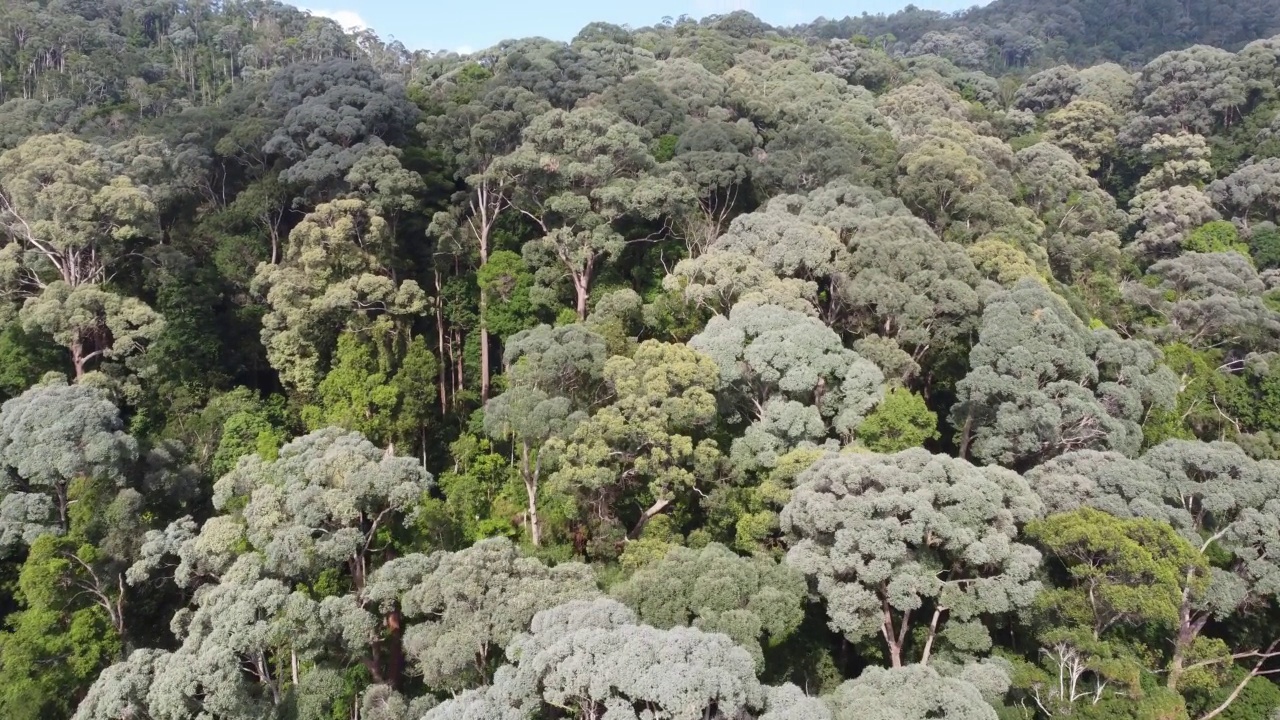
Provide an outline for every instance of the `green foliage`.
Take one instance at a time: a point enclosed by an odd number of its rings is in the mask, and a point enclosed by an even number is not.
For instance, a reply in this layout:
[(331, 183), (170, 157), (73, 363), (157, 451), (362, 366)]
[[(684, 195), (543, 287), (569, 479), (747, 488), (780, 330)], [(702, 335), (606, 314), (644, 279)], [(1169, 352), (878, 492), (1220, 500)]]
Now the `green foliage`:
[(1273, 225), (1256, 227), (1251, 231), (1249, 244), (1251, 255), (1258, 267), (1264, 269), (1273, 269), (1280, 266), (1280, 229)]
[(1066, 587), (1043, 592), (1036, 600), (1036, 610), (1056, 626), (1091, 629), (1095, 640), (1117, 626), (1139, 627), (1150, 624), (1171, 627), (1177, 622), (1184, 593), (1204, 592), (1209, 568), (1203, 557), (1167, 523), (1139, 518), (1121, 519), (1086, 507), (1071, 513), (1057, 515), (1030, 523), (1026, 530), (1028, 537), (1036, 541), (1048, 555), (1059, 560), (1066, 575)]
[(940, 436), (937, 416), (928, 407), (923, 397), (904, 388), (891, 388), (880, 403), (858, 427), (857, 436), (860, 442), (872, 451), (882, 453), (893, 453), (910, 448), (924, 446), (927, 442), (937, 440)]
[(1212, 221), (1191, 232), (1182, 242), (1183, 249), (1187, 251), (1205, 253), (1228, 252), (1237, 252), (1243, 255), (1250, 256), (1249, 246), (1241, 242), (1236, 228), (1232, 223), (1225, 221)]
[(280, 2), (0, 2), (0, 509), (0, 716), (35, 719), (522, 720), (533, 717), (802, 720), (1050, 718), (1161, 720), (1264, 718), (1280, 702), (1253, 650), (1275, 648), (1280, 467), (1280, 232), (1280, 39), (1270, 37), (1280, 0), (998, 1), (956, 15), (916, 8), (780, 28), (741, 11), (633, 28), (594, 22), (569, 42), (528, 37), (467, 53), (420, 52)]
[(26, 333), (19, 322), (10, 322), (0, 334), (0, 396), (6, 399), (19, 395), (47, 372), (67, 369), (65, 353), (44, 337)]

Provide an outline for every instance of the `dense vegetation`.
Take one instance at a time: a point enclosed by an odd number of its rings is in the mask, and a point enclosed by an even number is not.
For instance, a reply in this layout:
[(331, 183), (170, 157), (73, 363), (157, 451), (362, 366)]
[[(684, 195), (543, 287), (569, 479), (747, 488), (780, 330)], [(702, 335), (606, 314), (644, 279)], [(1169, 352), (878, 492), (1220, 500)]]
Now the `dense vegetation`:
[(953, 16), (916, 10), (777, 30), (744, 13), (637, 29), (591, 24), (571, 43), (518, 39), (467, 57), (414, 52), (270, 1), (44, 0), (0, 5), (0, 634), (0, 717), (36, 720), (997, 720), (1255, 720), (1280, 710), (1280, 373), (1280, 39), (1280, 7), (1267, 2), (1006, 0)]

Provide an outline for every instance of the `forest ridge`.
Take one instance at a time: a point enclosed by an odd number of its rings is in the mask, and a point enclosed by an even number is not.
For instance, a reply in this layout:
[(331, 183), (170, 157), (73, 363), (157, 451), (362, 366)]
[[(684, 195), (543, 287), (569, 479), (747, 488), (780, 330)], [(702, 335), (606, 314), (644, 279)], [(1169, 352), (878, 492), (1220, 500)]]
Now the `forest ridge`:
[(470, 55), (419, 52), (267, 0), (11, 0), (0, 7), (0, 718), (33, 720), (1280, 720), (1280, 316), (1280, 0), (1002, 0), (955, 15), (917, 9), (774, 29), (746, 12), (629, 28), (594, 22), (570, 42), (519, 38)]

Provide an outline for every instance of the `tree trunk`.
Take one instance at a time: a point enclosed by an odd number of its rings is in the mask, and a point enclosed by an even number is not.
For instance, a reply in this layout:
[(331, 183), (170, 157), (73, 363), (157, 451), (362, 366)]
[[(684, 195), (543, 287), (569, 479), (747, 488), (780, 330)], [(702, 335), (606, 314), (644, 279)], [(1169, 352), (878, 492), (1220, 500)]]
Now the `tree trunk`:
[(436, 310), (436, 321), (438, 337), (438, 347), (440, 355), (439, 370), (439, 390), (442, 415), (447, 415), (448, 410), (447, 397), (447, 365), (445, 361), (445, 333), (442, 306), (442, 294), (439, 273), (438, 269), (434, 274), (437, 293)]
[(75, 376), (75, 380), (80, 380), (85, 373), (86, 359), (82, 341), (78, 337), (70, 343), (70, 350), (74, 368)]
[(535, 547), (540, 547), (540, 529), (537, 506), (538, 470), (530, 466), (530, 448), (528, 442), (522, 442), (522, 472), (526, 489), (528, 502), (529, 527), (532, 542)]
[(959, 450), (959, 457), (967, 461), (971, 438), (974, 415), (973, 408), (970, 407), (964, 424), (962, 429)]
[(920, 665), (927, 665), (930, 659), (931, 655), (932, 646), (936, 637), (940, 617), (944, 609), (936, 606), (931, 621), (926, 641), (924, 645)]
[(649, 521), (668, 507), (671, 501), (667, 499), (659, 499), (647, 509), (642, 514), (637, 523), (628, 536), (631, 539), (638, 539)]
[[(486, 402), (489, 396), (491, 367), (490, 362), (490, 346), (486, 315), (487, 303), (487, 290), (481, 286), (479, 298), (480, 353), (481, 393), (480, 401), (482, 405)], [(478, 234), (480, 262), (481, 269), (488, 263), (488, 224), (487, 220), (482, 226), (482, 232)]]
[(1187, 654), (1204, 625), (1207, 618), (1193, 618), (1189, 590), (1184, 590), (1184, 595), (1179, 614), (1179, 625), (1172, 657), (1170, 661), (1166, 684), (1169, 689), (1176, 691), (1178, 683), (1185, 671), (1185, 662)]
[(588, 295), (589, 291), (585, 276), (581, 277), (575, 275), (574, 280), (574, 285), (576, 296), (576, 307), (578, 318), (580, 322), (585, 321), (587, 317), (588, 307)]

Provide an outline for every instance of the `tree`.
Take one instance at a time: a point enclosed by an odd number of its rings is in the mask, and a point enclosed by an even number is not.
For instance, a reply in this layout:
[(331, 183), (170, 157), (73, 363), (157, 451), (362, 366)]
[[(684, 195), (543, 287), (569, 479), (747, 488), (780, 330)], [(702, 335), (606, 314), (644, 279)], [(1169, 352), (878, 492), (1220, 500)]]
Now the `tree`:
[(843, 684), (828, 700), (834, 709), (833, 720), (874, 720), (882, 717), (906, 720), (923, 720), (936, 717), (954, 718), (958, 720), (993, 720), (997, 717), (994, 708), (985, 700), (977, 687), (964, 679), (943, 677), (935, 669), (920, 665), (889, 669), (869, 667), (857, 678)]
[(324, 374), (323, 359), (334, 348), (340, 329), (363, 330), (380, 317), (402, 322), (422, 313), (426, 305), (425, 295), (414, 280), (397, 281), (391, 269), (391, 241), (386, 221), (360, 200), (351, 199), (322, 204), (290, 232), (282, 264), (261, 263), (255, 273), (252, 288), (271, 308), (263, 318), (262, 340), (270, 360), (286, 384), (305, 393), (313, 392)]
[(682, 627), (664, 630), (638, 624), (632, 611), (613, 600), (573, 601), (535, 616), (529, 632), (514, 639), (506, 652), (511, 664), (499, 670), (491, 687), (465, 693), (429, 712), (423, 720), (449, 720), (474, 717), (517, 718), (547, 706), (573, 709), (586, 717), (602, 717), (643, 711), (672, 720), (693, 720), (716, 715), (732, 717), (764, 706), (764, 690), (755, 679), (751, 655), (723, 635)]
[(1115, 151), (1120, 121), (1114, 108), (1100, 101), (1077, 99), (1047, 116), (1048, 131), (1045, 137), (1048, 141), (1069, 152), (1087, 171), (1096, 172), (1101, 168), (1102, 160)]
[(1035, 575), (1041, 557), (1033, 547), (1017, 542), (1018, 525), (1036, 519), (1042, 506), (1020, 475), (1000, 468), (976, 468), (965, 462), (915, 449), (890, 456), (867, 454), (828, 454), (800, 476), (800, 482), (780, 518), (790, 546), (786, 562), (805, 573), (812, 588), (825, 600), (831, 629), (856, 642), (880, 633), (892, 668), (909, 663), (908, 642), (914, 629), (924, 630), (918, 654), (920, 665), (928, 664), (938, 638), (946, 640), (952, 627), (985, 633), (976, 622), (984, 616), (1012, 612), (1030, 605), (1040, 587)]
[(992, 296), (984, 310), (979, 340), (970, 354), (970, 373), (957, 385), (958, 401), (951, 413), (951, 423), (958, 430), (961, 456), (1023, 469), (1074, 449), (1115, 449), (1136, 455), (1141, 443), (1141, 422), (1148, 408), (1173, 406), (1176, 379), (1162, 363), (1160, 351), (1149, 343), (1122, 339), (1111, 330), (1100, 329), (1090, 332), (1056, 295), (1035, 280), (1023, 279), (1012, 289)]
[[(1111, 456), (1065, 456), (1059, 465), (1045, 468), (1036, 483), (1045, 493), (1057, 486), (1063, 511), (1087, 505), (1124, 517), (1152, 518), (1170, 523), (1201, 557), (1184, 570), (1171, 641), (1167, 686), (1172, 690), (1180, 689), (1194, 669), (1226, 667), (1240, 660), (1251, 661), (1252, 666), (1212, 715), (1218, 715), (1233, 703), (1251, 679), (1267, 672), (1265, 665), (1275, 646), (1236, 651), (1220, 641), (1202, 637), (1211, 620), (1248, 612), (1253, 603), (1272, 596), (1273, 564), (1263, 549), (1273, 522), (1265, 518), (1280, 496), (1280, 476), (1274, 463), (1253, 461), (1234, 443), (1168, 440), (1141, 456), (1140, 465), (1124, 464)], [(1210, 563), (1207, 586), (1197, 583), (1197, 568)]]
[(861, 443), (874, 452), (891, 454), (914, 447), (922, 447), (925, 443), (939, 439), (938, 416), (928, 408), (924, 398), (901, 387), (894, 387), (889, 390), (882, 401), (858, 426), (857, 435)]
[(0, 515), (3, 519), (3, 545), (8, 548), (33, 541), (41, 534), (67, 532), (70, 528), (70, 488), (77, 479), (109, 482), (123, 488), (139, 456), (138, 443), (125, 432), (119, 410), (101, 390), (83, 385), (48, 384), (36, 386), (0, 406), (0, 462), (4, 468), (6, 493), (0, 504)]
[(717, 479), (720, 453), (710, 435), (716, 419), (715, 391), (721, 377), (714, 360), (688, 347), (648, 340), (638, 346), (633, 357), (611, 357), (604, 366), (604, 379), (613, 400), (582, 422), (566, 438), (553, 438), (546, 448), (558, 456), (558, 467), (549, 479), (554, 489), (576, 498), (582, 511), (589, 509), (600, 517), (611, 517), (623, 503), (634, 499), (647, 504), (634, 524), (630, 535), (635, 538), (652, 517), (693, 494), (698, 486)]
[[(472, 102), (454, 106), (446, 106), (440, 114), (428, 117), (421, 127), (431, 136), (442, 139), (458, 170), (456, 178), (465, 183), (466, 189), (454, 198), (455, 207), (452, 212), (437, 212), (428, 231), (461, 250), (474, 247), (478, 252), (479, 270), (482, 274), (490, 258), (494, 233), (498, 223), (510, 208), (519, 176), (509, 174), (497, 160), (518, 148), (522, 131), (534, 117), (550, 109), (546, 103), (522, 88), (495, 88)], [(480, 300), (481, 402), (487, 401), (489, 396), (490, 368), (488, 301), (489, 289), (482, 281)]]
[(126, 360), (145, 350), (148, 344), (159, 337), (165, 326), (164, 319), (144, 302), (131, 297), (120, 295), (93, 284), (73, 286), (61, 281), (54, 281), (47, 286), (40, 295), (28, 298), (20, 311), (19, 317), (26, 332), (44, 332), (58, 344), (68, 349), (77, 380), (84, 377), (91, 362), (102, 359)]
[(1176, 186), (1163, 190), (1152, 190), (1141, 193), (1132, 199), (1130, 219), (1140, 227), (1135, 240), (1135, 248), (1145, 259), (1156, 260), (1171, 257), (1179, 253), (1189, 233), (1209, 222), (1221, 219), (1209, 196), (1195, 188), (1187, 186)]
[[(341, 617), (363, 618), (370, 613), (361, 605), (361, 594), (378, 565), (394, 554), (396, 530), (435, 482), (416, 461), (377, 448), (359, 434), (327, 427), (284, 445), (274, 460), (251, 454), (242, 458), (234, 469), (214, 484), (213, 505), (222, 512), (198, 528), (190, 518), (181, 519), (163, 532), (150, 531), (140, 560), (129, 572), (131, 584), (142, 583), (176, 555), (178, 562), (172, 573), (180, 587), (219, 587), (231, 603), (242, 594), (227, 577), (238, 572), (249, 574), (236, 580), (288, 596), (287, 588), (298, 582), (315, 588), (347, 589), (349, 594), (319, 592)], [(394, 611), (377, 620), (369, 614), (369, 641), (347, 647), (348, 656), (364, 664), (375, 681), (398, 684), (402, 669), (401, 620)], [(268, 664), (276, 648), (262, 648), (259, 661)], [(299, 648), (284, 652), (295, 663)], [(265, 612), (272, 613), (281, 605), (273, 604)], [(285, 603), (284, 596), (270, 603)]]
[(1155, 58), (1142, 69), (1138, 85), (1138, 97), (1142, 98), (1139, 111), (1146, 116), (1163, 120), (1174, 126), (1182, 126), (1203, 134), (1217, 127), (1229, 127), (1237, 121), (1247, 100), (1245, 79), (1235, 58), (1230, 52), (1205, 45), (1196, 45), (1186, 49), (1165, 53)]
[(1119, 518), (1087, 507), (1068, 513), (1055, 515), (1028, 524), (1025, 534), (1062, 565), (1070, 582), (1067, 587), (1043, 590), (1035, 607), (1055, 625), (1089, 630), (1096, 642), (1116, 626), (1161, 625), (1169, 629), (1176, 623), (1184, 591), (1191, 595), (1203, 589), (1209, 568), (1198, 552), (1167, 523), (1143, 518)]
[(520, 633), (525, 632), (537, 614), (573, 600), (590, 600), (599, 594), (592, 570), (578, 563), (566, 563), (549, 568), (534, 558), (522, 557), (518, 549), (504, 538), (484, 540), (465, 550), (454, 553), (439, 552), (428, 555), (409, 555), (390, 561), (373, 574), (363, 596), (386, 613), (397, 612), (411, 623), (404, 631), (404, 648), (426, 684), (434, 689), (458, 691), (470, 686), (489, 684), (502, 648)]
[(611, 589), (612, 595), (633, 609), (644, 623), (660, 628), (669, 628), (690, 625), (706, 632), (718, 632), (727, 635), (753, 655), (758, 669), (764, 666), (764, 649), (779, 645), (797, 631), (803, 618), (803, 602), (806, 591), (803, 577), (793, 569), (761, 555), (744, 559), (722, 545), (712, 543), (699, 550), (674, 547), (664, 557), (642, 567), (624, 583)]
[(1274, 208), (1280, 197), (1280, 158), (1267, 158), (1245, 164), (1230, 174), (1211, 183), (1207, 190), (1215, 204), (1234, 214), (1247, 224), (1260, 220), (1277, 221), (1278, 217)]
[(720, 368), (719, 394), (730, 422), (744, 417), (760, 422), (772, 400), (789, 401), (813, 408), (833, 432), (848, 442), (858, 425), (882, 396), (884, 378), (879, 369), (856, 353), (844, 347), (838, 335), (816, 318), (772, 305), (738, 305), (728, 315), (713, 317), (703, 332), (689, 341), (689, 347), (710, 356)]
[(281, 123), (264, 145), (263, 152), (284, 158), (290, 165), (281, 176), (286, 182), (311, 185), (313, 193), (322, 192), (342, 180), (364, 153), (383, 145), (397, 143), (414, 124), (417, 112), (398, 84), (388, 82), (368, 65), (343, 59), (331, 59), (316, 63), (307, 62), (290, 65), (273, 78), (267, 99), (268, 109), (282, 117)]
[[(544, 287), (551, 288), (561, 277), (571, 280), (579, 320), (585, 320), (592, 282), (603, 263), (620, 254), (629, 240), (618, 224), (630, 217), (642, 223), (665, 223), (677, 214), (679, 208), (692, 200), (692, 194), (675, 177), (659, 172), (640, 129), (599, 108), (584, 108), (570, 112), (555, 109), (532, 120), (524, 135), (524, 145), (491, 165), (491, 172), (522, 178), (511, 201), (517, 210), (537, 225), (543, 237), (524, 245), (524, 255)], [(653, 237), (661, 237), (666, 230), (660, 228)]]
[(1126, 283), (1123, 288), (1125, 299), (1149, 313), (1155, 322), (1149, 323), (1147, 332), (1163, 340), (1181, 342), (1200, 349), (1237, 345), (1257, 348), (1271, 347), (1276, 331), (1280, 330), (1280, 318), (1260, 296), (1264, 285), (1249, 258), (1235, 251), (1209, 253), (1192, 252), (1158, 262), (1148, 269), (1148, 284)]
[(84, 285), (104, 282), (130, 240), (146, 236), (157, 212), (145, 189), (137, 186), (126, 176), (113, 171), (98, 148), (66, 135), (46, 135), (34, 137), (0, 156), (0, 219), (18, 256), (29, 250), (34, 257), (24, 261), (19, 288), (8, 288), (27, 296), (39, 294), (54, 277), (73, 289)]
[(543, 530), (538, 511), (538, 499), (543, 471), (544, 458), (541, 449), (550, 439), (568, 434), (576, 423), (582, 419), (581, 415), (571, 412), (571, 401), (564, 397), (554, 397), (536, 387), (513, 385), (510, 389), (486, 404), (484, 419), (486, 433), (497, 439), (510, 439), (519, 449), (519, 471), (525, 486), (527, 501), (527, 522), (531, 542), (536, 546), (541, 546)]
[(1080, 79), (1078, 70), (1067, 65), (1060, 65), (1039, 72), (1029, 77), (1017, 92), (1015, 98), (1017, 106), (1041, 114), (1065, 107), (1075, 99), (1080, 89)]

